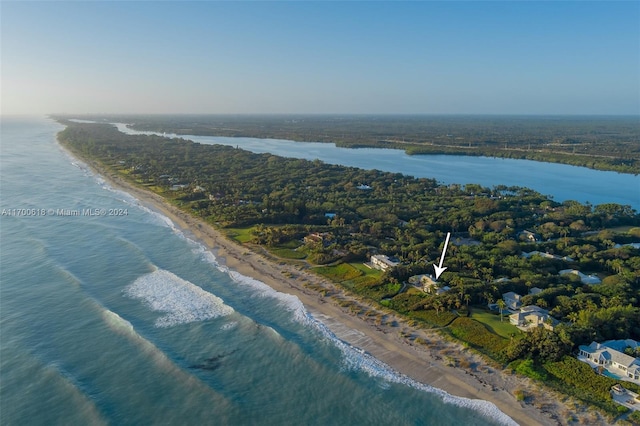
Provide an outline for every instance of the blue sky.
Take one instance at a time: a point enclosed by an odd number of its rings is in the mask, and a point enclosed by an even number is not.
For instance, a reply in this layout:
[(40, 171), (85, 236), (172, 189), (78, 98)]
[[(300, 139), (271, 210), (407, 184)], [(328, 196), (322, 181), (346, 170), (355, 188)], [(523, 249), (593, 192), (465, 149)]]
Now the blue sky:
[(191, 2), (1, 2), (1, 114), (46, 113), (291, 113), (432, 114), (640, 114), (640, 2)]

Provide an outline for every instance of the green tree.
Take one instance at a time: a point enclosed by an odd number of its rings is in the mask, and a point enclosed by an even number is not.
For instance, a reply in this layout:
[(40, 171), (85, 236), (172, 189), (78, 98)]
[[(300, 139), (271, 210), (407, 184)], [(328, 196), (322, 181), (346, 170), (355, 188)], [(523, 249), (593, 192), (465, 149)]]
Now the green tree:
[(497, 302), (498, 307), (500, 312), (500, 317), (501, 323), (503, 320), (503, 311), (506, 306), (506, 304), (503, 299), (499, 299)]

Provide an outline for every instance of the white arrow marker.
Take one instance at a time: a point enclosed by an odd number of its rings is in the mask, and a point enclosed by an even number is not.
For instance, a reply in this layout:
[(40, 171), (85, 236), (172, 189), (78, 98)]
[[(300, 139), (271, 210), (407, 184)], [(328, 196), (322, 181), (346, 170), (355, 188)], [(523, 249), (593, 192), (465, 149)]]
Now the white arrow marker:
[(448, 232), (446, 238), (444, 245), (444, 246), (440, 260), (439, 266), (434, 265), (435, 275), (436, 281), (439, 277), (447, 268), (442, 266), (443, 264), (446, 252), (450, 237), (450, 232)]

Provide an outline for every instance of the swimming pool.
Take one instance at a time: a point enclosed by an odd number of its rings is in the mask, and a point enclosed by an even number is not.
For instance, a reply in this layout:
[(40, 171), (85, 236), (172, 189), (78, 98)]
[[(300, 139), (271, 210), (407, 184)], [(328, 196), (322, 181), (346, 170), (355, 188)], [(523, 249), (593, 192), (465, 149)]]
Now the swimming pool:
[(615, 379), (619, 380), (623, 380), (625, 379), (621, 376), (615, 374), (605, 369), (605, 370), (602, 371), (602, 375)]

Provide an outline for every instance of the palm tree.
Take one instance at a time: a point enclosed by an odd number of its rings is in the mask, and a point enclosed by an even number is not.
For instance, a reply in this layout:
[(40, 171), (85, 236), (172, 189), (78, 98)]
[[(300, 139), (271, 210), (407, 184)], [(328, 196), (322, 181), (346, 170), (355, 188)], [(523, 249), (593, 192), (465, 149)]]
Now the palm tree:
[(500, 311), (500, 315), (501, 323), (503, 320), (503, 310), (506, 306), (506, 303), (501, 299), (500, 298), (497, 302), (498, 307)]
[(436, 315), (439, 316), (439, 312), (440, 310), (443, 306), (440, 300), (435, 300), (433, 303), (433, 307), (434, 307), (436, 311)]
[(493, 303), (493, 295), (489, 292), (488, 291), (483, 293), (483, 297), (485, 298), (487, 302), (487, 306)]
[(573, 324), (574, 324), (578, 321), (579, 317), (579, 316), (577, 312), (571, 312), (567, 315), (567, 319)]

